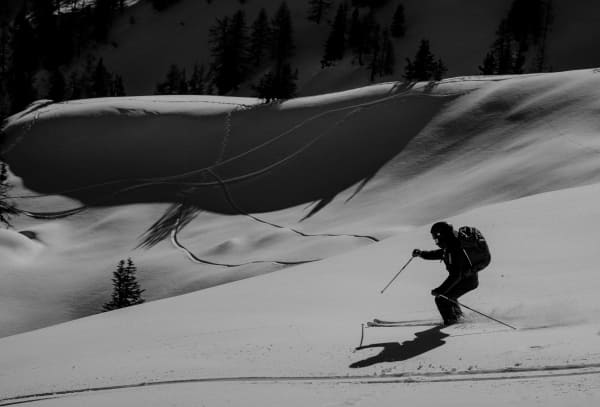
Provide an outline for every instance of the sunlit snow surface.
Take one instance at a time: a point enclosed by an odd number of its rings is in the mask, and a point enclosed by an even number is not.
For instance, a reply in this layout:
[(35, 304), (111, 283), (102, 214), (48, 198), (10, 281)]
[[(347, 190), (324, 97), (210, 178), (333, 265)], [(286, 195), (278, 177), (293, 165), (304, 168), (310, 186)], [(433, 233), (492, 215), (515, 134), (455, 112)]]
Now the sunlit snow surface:
[[(409, 87), (393, 83), (267, 105), (251, 98), (157, 97), (89, 100), (46, 105), (10, 120), (4, 130), (5, 157), (15, 175), (13, 195), (44, 194), (41, 198), (17, 198), (18, 205), (32, 212), (59, 211), (87, 204), (89, 208), (71, 217), (55, 220), (13, 219), (17, 230), (35, 232), (35, 241), (8, 230), (1, 235), (0, 329), (6, 335), (96, 312), (110, 293), (110, 273), (120, 258), (134, 257), (148, 299), (156, 299), (278, 270), (274, 273), (0, 340), (0, 393), (3, 397), (93, 388), (99, 391), (39, 403), (53, 404), (118, 401), (139, 405), (159, 405), (164, 398), (192, 406), (204, 397), (208, 406), (251, 400), (277, 406), (292, 386), (298, 405), (326, 402), (391, 405), (401, 396), (395, 391), (361, 385), (345, 392), (348, 384), (378, 380), (423, 381), (422, 387), (405, 384), (407, 401), (440, 399), (457, 404), (467, 392), (480, 404), (488, 391), (498, 403), (522, 404), (589, 405), (598, 401), (599, 335), (596, 258), (600, 160), (600, 74), (589, 70), (516, 77), (467, 77)], [(429, 291), (445, 277), (438, 262), (414, 261), (383, 296), (380, 291), (416, 247), (430, 248), (429, 224), (440, 219), (479, 227), (490, 241), (494, 263), (482, 274), (480, 289), (464, 297), (465, 303), (522, 329), (516, 332), (471, 313), (467, 324), (442, 330), (424, 327), (366, 329), (363, 346), (377, 345), (352, 353), (360, 341), (361, 324), (375, 317), (387, 319), (430, 319), (438, 317)], [(179, 239), (199, 257), (223, 261), (327, 259), (286, 269), (271, 262), (230, 269), (194, 263), (168, 239), (150, 250), (134, 249), (142, 233), (183, 193), (204, 211), (181, 231)], [(260, 217), (310, 234), (325, 233), (342, 236), (306, 237), (247, 218), (232, 209), (220, 186), (177, 189), (182, 184), (198, 186), (211, 180), (198, 169), (211, 168), (227, 181), (273, 166), (270, 170), (227, 186), (236, 204)], [(170, 385), (105, 392), (103, 387), (167, 381)], [(219, 378), (215, 388), (201, 382), (181, 388), (172, 381)], [(322, 207), (304, 222), (297, 222), (310, 213), (316, 200)], [(385, 239), (380, 243), (347, 235), (367, 235)], [(454, 385), (431, 382), (438, 378), (455, 380)], [(227, 385), (238, 391), (218, 392)]]

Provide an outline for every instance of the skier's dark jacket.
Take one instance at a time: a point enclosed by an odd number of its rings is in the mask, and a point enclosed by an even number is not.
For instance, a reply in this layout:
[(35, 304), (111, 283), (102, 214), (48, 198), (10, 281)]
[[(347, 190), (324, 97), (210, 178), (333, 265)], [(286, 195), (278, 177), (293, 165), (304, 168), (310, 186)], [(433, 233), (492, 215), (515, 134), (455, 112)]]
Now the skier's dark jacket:
[(421, 251), (420, 257), (427, 260), (443, 260), (449, 275), (446, 279), (435, 291), (441, 294), (446, 294), (463, 279), (476, 277), (476, 273), (472, 272), (469, 260), (461, 247), (457, 237), (454, 235), (446, 239), (447, 248), (430, 251)]

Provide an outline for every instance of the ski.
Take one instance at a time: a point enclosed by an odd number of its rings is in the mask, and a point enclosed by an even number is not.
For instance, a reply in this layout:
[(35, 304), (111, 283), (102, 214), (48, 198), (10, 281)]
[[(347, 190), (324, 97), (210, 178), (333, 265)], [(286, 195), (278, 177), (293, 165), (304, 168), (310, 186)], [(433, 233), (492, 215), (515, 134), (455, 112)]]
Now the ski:
[(378, 324), (437, 324), (440, 322), (436, 320), (427, 320), (423, 319), (413, 320), (391, 321), (383, 320), (376, 318), (373, 321), (373, 323)]
[(424, 321), (422, 322), (413, 322), (391, 323), (383, 323), (371, 322), (367, 322), (366, 326), (369, 327), (416, 327), (437, 326), (441, 324), (438, 322), (428, 322)]

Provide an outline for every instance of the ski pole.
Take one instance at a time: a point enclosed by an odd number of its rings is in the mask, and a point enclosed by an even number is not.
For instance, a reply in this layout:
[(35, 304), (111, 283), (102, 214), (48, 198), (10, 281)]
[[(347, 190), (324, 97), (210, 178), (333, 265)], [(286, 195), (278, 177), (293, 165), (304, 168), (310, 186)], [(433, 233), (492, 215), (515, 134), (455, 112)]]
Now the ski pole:
[(510, 325), (483, 313), (478, 311), (463, 304), (444, 295), (440, 294), (438, 296), (455, 304), (466, 308), (483, 316), (494, 321), (511, 328), (515, 330), (517, 330), (517, 328)]
[(381, 292), (382, 295), (384, 292), (392, 283), (407, 266), (413, 260), (414, 256), (412, 256), (408, 261), (400, 270), (394, 277), (385, 287)]

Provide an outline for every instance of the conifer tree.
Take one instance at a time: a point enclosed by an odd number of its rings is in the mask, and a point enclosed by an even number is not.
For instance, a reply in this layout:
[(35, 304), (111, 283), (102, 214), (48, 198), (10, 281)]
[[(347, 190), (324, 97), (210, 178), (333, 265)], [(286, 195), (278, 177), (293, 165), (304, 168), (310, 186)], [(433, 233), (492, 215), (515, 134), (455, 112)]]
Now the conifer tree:
[(492, 75), (496, 73), (497, 72), (496, 61), (493, 52), (488, 52), (485, 57), (482, 66), (481, 64), (478, 68), (481, 74), (486, 75)]
[[(528, 57), (533, 57), (529, 69), (535, 72), (543, 71), (545, 66), (545, 60), (547, 33), (553, 20), (551, 0), (513, 0), (507, 14), (501, 21), (496, 32), (496, 38), (490, 50), (486, 55), (480, 70), (487, 74), (511, 74), (524, 72)], [(533, 52), (529, 52), (532, 46), (538, 48)], [(492, 71), (492, 62), (494, 62)]]
[(262, 8), (259, 13), (256, 19), (253, 23), (251, 29), (249, 50), (250, 52), (251, 63), (256, 67), (260, 66), (269, 48), (271, 31), (266, 9)]
[(110, 74), (104, 65), (102, 57), (97, 62), (92, 78), (92, 82), (91, 87), (92, 93), (92, 97), (105, 97), (110, 95), (111, 82), (111, 76)]
[(325, 18), (326, 18), (329, 11), (332, 5), (332, 1), (328, 0), (309, 0), (309, 9), (307, 17), (309, 21), (312, 21), (318, 24)]
[(289, 61), (294, 53), (293, 29), (290, 12), (287, 5), (284, 0), (281, 4), (271, 22), (271, 56), (273, 61), (271, 69), (260, 79), (258, 84), (253, 86), (256, 92), (258, 97), (268, 100), (279, 99), (286, 99), (294, 96), (296, 89), (296, 81), (298, 77), (298, 71), (293, 69)]
[(209, 32), (211, 48), (211, 52), (213, 59), (211, 68), (215, 74), (214, 81), (219, 93), (224, 94), (237, 89), (246, 77), (248, 70), (249, 57), (247, 53), (248, 51), (248, 39), (247, 28), (245, 20), (245, 14), (241, 9), (230, 18), (217, 19), (216, 25), (210, 28)]
[(295, 47), (293, 36), (293, 31), (291, 15), (286, 2), (284, 0), (281, 4), (271, 22), (271, 42), (272, 46), (271, 53), (272, 58), (275, 60), (276, 64), (281, 65), (294, 55)]
[(119, 75), (114, 75), (114, 77), (112, 83), (111, 96), (115, 96), (119, 97), (126, 96), (125, 85), (124, 87), (123, 78)]
[(297, 87), (295, 83), (298, 76), (297, 70), (293, 71), (289, 63), (284, 63), (280, 70), (271, 70), (264, 75), (259, 82), (259, 84), (253, 87), (256, 93), (256, 97), (264, 99), (268, 102), (279, 99), (288, 99), (295, 96)]
[(404, 8), (403, 4), (398, 4), (398, 5), (393, 15), (392, 22), (391, 27), (390, 25), (390, 30), (392, 37), (399, 38), (404, 37), (406, 30), (406, 26)]
[(7, 181), (8, 177), (8, 170), (7, 166), (4, 162), (0, 162), (0, 223), (7, 227), (11, 227), (10, 221), (10, 217), (18, 213), (16, 207), (9, 201), (8, 196), (8, 192), (11, 186)]
[(369, 66), (370, 76), (370, 80), (372, 83), (375, 79), (375, 76), (381, 72), (381, 39), (380, 28), (379, 24), (376, 24), (370, 36), (370, 43), (369, 47), (371, 54)]
[(155, 94), (161, 94), (165, 95), (174, 94), (188, 94), (188, 86), (186, 77), (186, 73), (184, 69), (180, 69), (176, 64), (172, 64), (167, 72), (165, 81), (161, 83), (157, 84)]
[(321, 62), (322, 67), (330, 65), (333, 61), (340, 60), (343, 58), (345, 51), (346, 44), (347, 18), (347, 7), (345, 3), (341, 3), (337, 11), (332, 27), (332, 29), (325, 44), (325, 48), (324, 55)]
[(205, 94), (206, 89), (205, 84), (205, 69), (204, 65), (200, 65), (196, 63), (193, 68), (192, 74), (188, 83), (188, 90), (190, 94), (194, 94), (199, 95)]
[(359, 64), (362, 65), (362, 61), (361, 46), (363, 40), (362, 35), (362, 31), (360, 15), (359, 9), (355, 7), (353, 10), (349, 25), (348, 38), (348, 45), (352, 52), (357, 56)]
[(413, 61), (407, 58), (407, 63), (405, 70), (404, 78), (409, 81), (428, 81), (428, 80), (441, 78), (447, 69), (441, 59), (436, 60), (430, 49), (429, 41), (424, 39), (423, 38)]
[(103, 311), (109, 311), (126, 307), (143, 303), (142, 293), (146, 290), (141, 290), (138, 281), (137, 283), (136, 274), (137, 269), (131, 258), (128, 258), (126, 264), (124, 260), (119, 261), (117, 268), (113, 273), (112, 284), (113, 282), (113, 291), (111, 296), (111, 300), (103, 305)]
[(395, 63), (395, 56), (394, 47), (392, 42), (390, 36), (388, 29), (383, 31), (382, 45), (381, 68), (381, 75), (391, 75), (394, 73)]

